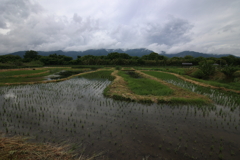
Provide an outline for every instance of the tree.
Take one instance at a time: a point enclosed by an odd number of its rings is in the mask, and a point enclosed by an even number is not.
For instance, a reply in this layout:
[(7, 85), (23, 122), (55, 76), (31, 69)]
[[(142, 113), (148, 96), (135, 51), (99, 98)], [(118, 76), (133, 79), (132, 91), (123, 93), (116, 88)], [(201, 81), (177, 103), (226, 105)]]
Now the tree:
[(119, 56), (119, 58), (124, 59), (131, 59), (131, 56), (125, 53), (120, 53)]
[(28, 62), (33, 61), (39, 60), (41, 56), (37, 54), (39, 53), (38, 52), (31, 50), (27, 51), (26, 50), (24, 57), (24, 61)]
[(226, 75), (228, 80), (231, 81), (233, 81), (234, 77), (235, 76), (233, 76), (236, 71), (238, 71), (238, 69), (235, 65), (234, 67), (231, 63), (231, 65), (227, 66), (224, 67), (221, 71)]
[(20, 56), (16, 55), (3, 55), (1, 56), (0, 57), (0, 62), (2, 63), (13, 62), (17, 62), (15, 61), (20, 62), (22, 61), (22, 58)]
[(203, 73), (206, 77), (207, 78), (208, 78), (215, 73), (215, 66), (214, 68), (213, 63), (214, 62), (205, 60), (201, 62), (200, 63), (198, 67)]
[(228, 55), (230, 56), (222, 57), (220, 58), (223, 59), (227, 62), (228, 65), (232, 64), (233, 65), (237, 65), (237, 63), (236, 63), (238, 59), (238, 58), (232, 55)]
[(46, 65), (49, 65), (51, 60), (52, 59), (48, 56), (41, 56), (40, 61)]
[(108, 59), (112, 59), (111, 60), (119, 58), (119, 53), (117, 52), (112, 52), (114, 53), (109, 53), (106, 58)]
[(194, 58), (194, 57), (190, 55), (186, 55), (185, 57), (184, 55), (184, 59), (189, 60), (193, 60)]

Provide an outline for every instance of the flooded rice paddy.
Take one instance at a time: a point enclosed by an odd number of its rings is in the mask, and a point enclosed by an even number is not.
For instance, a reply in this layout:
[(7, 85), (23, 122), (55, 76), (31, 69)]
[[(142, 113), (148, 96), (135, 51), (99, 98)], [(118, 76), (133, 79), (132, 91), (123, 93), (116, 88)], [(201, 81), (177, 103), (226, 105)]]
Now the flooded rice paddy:
[[(71, 144), (71, 148), (80, 154), (91, 154), (103, 152), (105, 159), (202, 159), (239, 159), (240, 155), (240, 131), (239, 106), (228, 106), (228, 103), (222, 103), (211, 106), (184, 106), (161, 104), (142, 104), (134, 102), (117, 101), (103, 96), (103, 90), (112, 82), (105, 79), (96, 79), (74, 78), (63, 82), (33, 85), (9, 86), (0, 88), (0, 131), (12, 135), (20, 135), (33, 137), (33, 140), (39, 142), (48, 142), (58, 144)], [(223, 94), (226, 101), (233, 98)]]

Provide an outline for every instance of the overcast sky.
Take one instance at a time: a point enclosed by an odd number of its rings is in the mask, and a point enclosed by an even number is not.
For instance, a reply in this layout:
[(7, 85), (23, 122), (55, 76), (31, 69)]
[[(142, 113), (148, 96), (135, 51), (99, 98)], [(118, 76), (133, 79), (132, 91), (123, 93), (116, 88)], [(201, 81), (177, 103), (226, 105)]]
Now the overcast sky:
[(57, 50), (70, 51), (81, 51), (89, 49), (99, 49), (103, 48), (110, 49), (120, 48), (124, 49), (141, 48), (146, 48), (159, 53), (162, 51), (169, 53), (175, 53), (187, 50), (200, 52), (221, 54), (226, 53), (232, 54), (240, 56), (240, 0), (0, 0), (0, 54), (26, 50), (49, 51)]

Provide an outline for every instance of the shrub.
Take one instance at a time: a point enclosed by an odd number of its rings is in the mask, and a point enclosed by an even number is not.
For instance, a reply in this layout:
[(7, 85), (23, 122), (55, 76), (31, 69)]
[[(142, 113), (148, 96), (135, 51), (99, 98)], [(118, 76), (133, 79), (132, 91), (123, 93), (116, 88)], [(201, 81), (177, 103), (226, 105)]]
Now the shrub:
[(236, 71), (233, 75), (234, 77), (239, 78), (240, 76), (240, 71)]
[(223, 73), (228, 77), (226, 78), (230, 81), (233, 81), (234, 77), (234, 73), (239, 69), (235, 66), (231, 65), (227, 66), (226, 66), (220, 71)]
[(213, 66), (213, 63), (205, 60), (205, 61), (200, 62), (199, 66), (198, 67), (203, 73), (206, 78), (208, 78), (215, 73), (215, 66)]
[(120, 66), (116, 66), (115, 69), (117, 70), (121, 70), (122, 67)]
[(189, 75), (192, 76), (192, 77), (201, 79), (205, 78), (205, 74), (199, 69), (196, 70)]

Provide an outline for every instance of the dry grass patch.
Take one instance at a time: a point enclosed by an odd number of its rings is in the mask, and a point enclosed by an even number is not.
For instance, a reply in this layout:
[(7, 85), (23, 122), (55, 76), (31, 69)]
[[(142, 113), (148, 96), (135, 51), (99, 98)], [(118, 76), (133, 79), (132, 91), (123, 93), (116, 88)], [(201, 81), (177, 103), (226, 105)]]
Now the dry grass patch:
[(96, 154), (90, 157), (82, 155), (78, 156), (71, 151), (70, 152), (70, 147), (67, 145), (62, 146), (58, 146), (50, 144), (42, 144), (30, 142), (27, 142), (28, 138), (24, 138), (19, 136), (17, 137), (0, 137), (0, 160), (92, 160), (98, 157), (100, 159), (104, 159), (103, 155), (102, 153)]
[(21, 137), (15, 137), (9, 138), (5, 137), (1, 137), (0, 140), (0, 159), (3, 160), (13, 159), (22, 160), (29, 160), (36, 159), (34, 160), (52, 159), (67, 160), (74, 159), (74, 155), (68, 152), (67, 151), (67, 146), (60, 147), (44, 144), (38, 144), (27, 142), (25, 141), (27, 140)]

